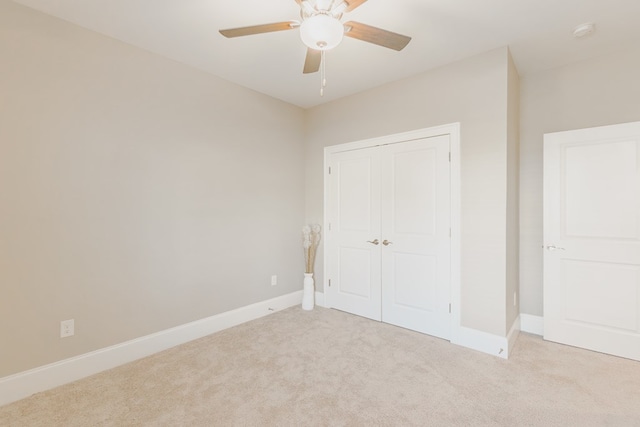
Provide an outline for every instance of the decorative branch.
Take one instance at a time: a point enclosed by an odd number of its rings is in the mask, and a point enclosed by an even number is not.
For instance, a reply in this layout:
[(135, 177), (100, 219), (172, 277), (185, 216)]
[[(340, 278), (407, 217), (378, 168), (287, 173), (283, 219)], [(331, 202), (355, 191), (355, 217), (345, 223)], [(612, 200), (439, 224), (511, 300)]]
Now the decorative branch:
[(303, 247), (305, 260), (305, 273), (309, 273), (313, 274), (316, 254), (320, 239), (321, 225), (316, 224), (302, 226)]

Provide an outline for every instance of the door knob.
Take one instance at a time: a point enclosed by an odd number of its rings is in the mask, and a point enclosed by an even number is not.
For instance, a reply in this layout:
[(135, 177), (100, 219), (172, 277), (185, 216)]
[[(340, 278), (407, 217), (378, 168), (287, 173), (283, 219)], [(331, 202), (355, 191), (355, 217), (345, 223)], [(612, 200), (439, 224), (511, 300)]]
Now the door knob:
[(548, 251), (563, 250), (565, 250), (566, 249), (561, 247), (557, 247), (554, 245), (550, 245), (545, 247)]
[(384, 246), (387, 246), (393, 243), (394, 242), (389, 241), (385, 239), (382, 243)]
[(380, 244), (379, 243), (378, 239), (376, 239), (372, 241), (366, 241), (369, 243), (376, 245)]

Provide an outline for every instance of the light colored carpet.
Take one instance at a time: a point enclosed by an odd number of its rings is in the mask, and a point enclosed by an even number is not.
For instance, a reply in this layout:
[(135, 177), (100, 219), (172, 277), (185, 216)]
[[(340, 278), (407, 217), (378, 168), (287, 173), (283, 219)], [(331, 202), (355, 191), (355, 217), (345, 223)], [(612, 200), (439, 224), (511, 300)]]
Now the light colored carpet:
[(521, 334), (508, 361), (460, 347), (438, 339), (333, 310), (317, 308), (311, 312), (291, 308), (126, 365), (0, 408), (0, 426), (457, 426), (640, 426), (640, 363), (546, 342), (538, 337)]

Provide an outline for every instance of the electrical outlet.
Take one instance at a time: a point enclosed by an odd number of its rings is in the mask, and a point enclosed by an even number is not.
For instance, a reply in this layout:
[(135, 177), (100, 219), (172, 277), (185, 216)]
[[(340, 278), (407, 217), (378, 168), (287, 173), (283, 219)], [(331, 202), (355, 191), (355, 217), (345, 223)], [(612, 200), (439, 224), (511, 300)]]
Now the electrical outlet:
[(74, 335), (74, 319), (68, 319), (70, 320), (65, 320), (60, 322), (60, 337), (62, 338), (69, 337)]
[(271, 286), (276, 286), (277, 284), (277, 275), (272, 275), (271, 278)]

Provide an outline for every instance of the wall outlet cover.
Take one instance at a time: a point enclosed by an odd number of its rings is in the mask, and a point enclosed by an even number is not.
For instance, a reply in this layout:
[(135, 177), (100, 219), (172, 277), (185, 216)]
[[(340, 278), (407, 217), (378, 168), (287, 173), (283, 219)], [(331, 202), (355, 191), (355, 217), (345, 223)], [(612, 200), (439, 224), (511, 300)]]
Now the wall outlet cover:
[(75, 329), (74, 324), (74, 319), (68, 319), (70, 320), (65, 320), (60, 322), (60, 337), (63, 338), (73, 336), (75, 332), (74, 329)]

